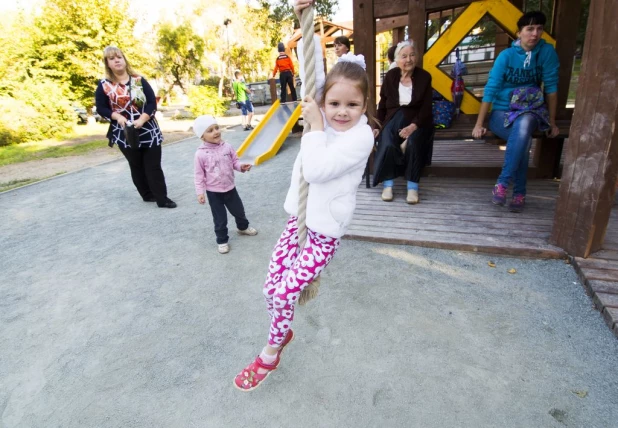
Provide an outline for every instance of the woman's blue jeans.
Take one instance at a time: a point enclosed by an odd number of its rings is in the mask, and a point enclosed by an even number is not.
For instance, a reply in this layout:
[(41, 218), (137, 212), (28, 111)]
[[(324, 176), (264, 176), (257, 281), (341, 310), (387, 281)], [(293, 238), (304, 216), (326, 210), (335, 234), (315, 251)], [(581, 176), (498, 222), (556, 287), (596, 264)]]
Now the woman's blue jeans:
[(507, 141), (506, 150), (502, 171), (497, 181), (497, 183), (507, 187), (512, 180), (514, 184), (513, 194), (526, 195), (526, 186), (530, 147), (532, 140), (532, 135), (539, 126), (539, 121), (534, 114), (523, 114), (518, 117), (513, 124), (506, 129), (504, 125), (504, 118), (506, 111), (500, 110), (492, 110), (489, 121), (489, 129), (500, 138)]

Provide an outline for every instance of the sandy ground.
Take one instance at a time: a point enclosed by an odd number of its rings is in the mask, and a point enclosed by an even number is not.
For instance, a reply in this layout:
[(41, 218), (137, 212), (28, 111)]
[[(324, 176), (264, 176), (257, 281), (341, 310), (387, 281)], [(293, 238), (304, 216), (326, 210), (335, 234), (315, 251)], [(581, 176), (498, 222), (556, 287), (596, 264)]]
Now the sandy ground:
[[(19, 163), (0, 167), (0, 183), (6, 183), (18, 180), (39, 180), (65, 173), (71, 172), (101, 164), (123, 156), (116, 147), (112, 148), (102, 144), (102, 148), (79, 156), (68, 156), (60, 158), (49, 158), (33, 161)], [(167, 117), (162, 117), (158, 119), (164, 135), (164, 144), (171, 144), (194, 136), (191, 128), (193, 120), (172, 120)], [(219, 119), (220, 124), (226, 128), (239, 128), (242, 120), (236, 111), (231, 111), (231, 114)], [(269, 106), (256, 106), (255, 117), (256, 122), (262, 118)], [(80, 144), (97, 140), (104, 139), (106, 135), (102, 134), (79, 139)], [(67, 141), (67, 144), (74, 144), (75, 140)]]
[[(324, 270), (319, 298), (297, 311), (293, 326), (297, 337), (283, 356), (281, 365), (256, 392), (242, 393), (231, 386), (235, 374), (255, 357), (267, 340), (268, 321), (261, 289), (270, 255), (287, 217), (282, 207), (300, 140), (291, 136), (274, 158), (235, 178), (251, 225), (260, 231), (255, 237), (238, 236), (230, 217), (230, 254), (218, 254), (209, 207), (197, 204), (193, 181), (193, 157), (199, 142), (195, 137), (164, 148), (163, 164), (169, 195), (179, 206), (172, 211), (143, 202), (133, 187), (127, 162), (121, 159), (0, 194), (0, 273), (0, 428), (190, 428), (282, 427), (309, 428), (441, 428), (529, 427), (615, 428), (618, 417), (618, 343), (587, 295), (572, 267), (560, 260), (535, 260), (490, 256), (497, 268), (488, 267), (488, 255), (344, 240), (333, 262)], [(224, 139), (237, 149), (247, 134), (236, 126), (224, 132)]]

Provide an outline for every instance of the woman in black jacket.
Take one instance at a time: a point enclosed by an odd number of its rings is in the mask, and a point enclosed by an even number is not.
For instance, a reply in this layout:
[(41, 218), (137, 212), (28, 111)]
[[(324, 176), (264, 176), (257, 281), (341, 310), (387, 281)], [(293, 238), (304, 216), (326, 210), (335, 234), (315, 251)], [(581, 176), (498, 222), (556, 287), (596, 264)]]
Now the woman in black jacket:
[(378, 137), (378, 145), (374, 163), (373, 187), (383, 182), (382, 201), (392, 201), (394, 179), (403, 175), (407, 181), (407, 203), (414, 204), (419, 203), (418, 186), (423, 166), (431, 164), (434, 130), (433, 126), (431, 74), (416, 66), (416, 54), (413, 42), (405, 41), (398, 44), (394, 54), (398, 67), (387, 72), (381, 88), (377, 114), (377, 119), (384, 125)]
[[(121, 50), (116, 47), (105, 47), (103, 60), (107, 77), (99, 82), (95, 95), (97, 112), (111, 121), (107, 135), (110, 147), (116, 144), (129, 163), (133, 182), (144, 202), (156, 202), (160, 208), (174, 208), (178, 205), (167, 197), (167, 190), (164, 176), (161, 166), (161, 146), (163, 136), (154, 115), (156, 108), (156, 99), (152, 88), (143, 77), (136, 75)], [(126, 141), (125, 126), (133, 126), (139, 136), (133, 148)]]

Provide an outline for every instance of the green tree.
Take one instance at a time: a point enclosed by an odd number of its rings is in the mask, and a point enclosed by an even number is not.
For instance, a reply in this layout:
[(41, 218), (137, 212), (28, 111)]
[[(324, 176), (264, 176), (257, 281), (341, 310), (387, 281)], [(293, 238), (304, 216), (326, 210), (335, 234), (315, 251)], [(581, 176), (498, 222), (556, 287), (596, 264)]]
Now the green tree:
[(121, 48), (133, 66), (137, 69), (148, 68), (149, 62), (140, 39), (136, 40), (133, 36), (135, 20), (126, 14), (130, 0), (46, 0), (39, 15), (35, 18), (32, 30), (32, 48), (29, 53), (31, 66), (27, 70), (30, 78), (47, 78), (68, 84), (69, 96), (88, 107), (94, 105), (94, 92), (97, 80), (105, 75), (102, 60), (103, 49), (110, 44)]
[[(270, 40), (270, 45), (274, 47), (278, 42), (282, 40), (285, 33), (285, 26), (292, 26), (299, 29), (300, 25), (294, 13), (292, 4), (287, 0), (259, 0), (259, 7), (254, 9), (253, 12), (258, 20), (261, 30), (265, 32)], [(314, 6), (316, 15), (324, 18), (330, 20), (338, 8), (338, 0), (317, 0)]]
[(178, 85), (184, 93), (187, 93), (188, 87), (188, 82), (200, 75), (203, 71), (202, 64), (203, 57), (206, 44), (202, 38), (194, 32), (190, 22), (187, 21), (182, 24), (177, 26), (167, 23), (160, 24), (157, 33), (158, 47), (160, 56), (159, 61), (159, 70), (163, 75), (169, 86), (168, 93), (174, 85)]
[(0, 22), (0, 95), (4, 95), (11, 91), (19, 82), (23, 82), (28, 76), (29, 60), (31, 49), (31, 38), (28, 30), (32, 25), (32, 18), (22, 12), (6, 15)]

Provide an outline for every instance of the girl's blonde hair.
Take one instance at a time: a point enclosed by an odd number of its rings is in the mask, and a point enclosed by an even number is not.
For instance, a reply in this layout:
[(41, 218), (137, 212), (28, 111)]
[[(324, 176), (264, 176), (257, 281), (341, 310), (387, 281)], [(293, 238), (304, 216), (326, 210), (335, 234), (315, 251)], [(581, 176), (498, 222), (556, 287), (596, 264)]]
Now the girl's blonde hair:
[[(368, 105), (369, 101), (369, 91), (370, 83), (366, 71), (359, 65), (352, 62), (342, 62), (342, 61), (335, 64), (335, 65), (328, 73), (326, 77), (324, 88), (320, 103), (323, 108), (324, 106), (324, 101), (329, 90), (342, 78), (349, 80), (355, 84), (363, 96), (365, 109)], [(366, 111), (367, 118), (377, 124), (378, 124), (377, 120)]]
[(107, 79), (111, 81), (115, 81), (115, 76), (108, 64), (107, 61), (110, 57), (121, 56), (125, 60), (126, 66), (126, 70), (130, 77), (136, 75), (129, 62), (124, 54), (120, 48), (113, 46), (109, 46), (104, 49), (103, 56), (103, 62), (105, 66), (105, 70)]

